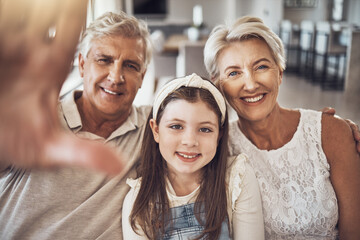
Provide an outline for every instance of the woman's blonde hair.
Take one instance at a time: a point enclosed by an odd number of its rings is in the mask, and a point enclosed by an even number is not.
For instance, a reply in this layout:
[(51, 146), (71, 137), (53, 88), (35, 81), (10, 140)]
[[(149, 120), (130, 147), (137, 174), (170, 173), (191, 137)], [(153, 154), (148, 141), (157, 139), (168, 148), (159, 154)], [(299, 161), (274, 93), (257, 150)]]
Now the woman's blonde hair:
[(204, 50), (204, 64), (212, 80), (216, 82), (219, 80), (219, 72), (217, 59), (221, 51), (232, 43), (238, 41), (254, 38), (259, 38), (265, 41), (269, 47), (273, 57), (278, 67), (283, 71), (285, 70), (285, 60), (283, 44), (281, 40), (270, 28), (266, 26), (260, 18), (246, 16), (238, 19), (234, 24), (228, 25), (220, 25), (215, 27), (212, 31), (206, 43)]

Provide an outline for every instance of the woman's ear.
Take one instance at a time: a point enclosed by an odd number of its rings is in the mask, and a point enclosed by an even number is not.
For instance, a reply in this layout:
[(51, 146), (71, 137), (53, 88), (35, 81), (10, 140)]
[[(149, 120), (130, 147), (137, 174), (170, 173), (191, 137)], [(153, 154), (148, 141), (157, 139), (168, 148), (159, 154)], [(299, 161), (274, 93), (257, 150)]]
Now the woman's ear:
[(149, 124), (152, 130), (153, 135), (154, 139), (158, 144), (159, 142), (159, 128), (157, 124), (155, 119), (150, 119)]
[(283, 71), (280, 70), (279, 77), (279, 86), (282, 82), (283, 74)]

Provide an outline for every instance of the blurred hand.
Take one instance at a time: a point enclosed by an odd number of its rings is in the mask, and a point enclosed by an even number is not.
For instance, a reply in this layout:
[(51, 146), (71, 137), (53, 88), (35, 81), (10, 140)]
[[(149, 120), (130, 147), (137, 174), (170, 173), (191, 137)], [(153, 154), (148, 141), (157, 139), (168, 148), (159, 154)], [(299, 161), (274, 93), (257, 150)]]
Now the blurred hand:
[(115, 153), (102, 144), (79, 139), (73, 135), (64, 133), (61, 129), (57, 111), (58, 97), (61, 87), (69, 72), (79, 38), (82, 26), (84, 26), (87, 6), (87, 0), (0, 0), (0, 134), (0, 168), (10, 164), (19, 167), (49, 167), (69, 165), (78, 166), (99, 170), (112, 174), (120, 173), (124, 166)]

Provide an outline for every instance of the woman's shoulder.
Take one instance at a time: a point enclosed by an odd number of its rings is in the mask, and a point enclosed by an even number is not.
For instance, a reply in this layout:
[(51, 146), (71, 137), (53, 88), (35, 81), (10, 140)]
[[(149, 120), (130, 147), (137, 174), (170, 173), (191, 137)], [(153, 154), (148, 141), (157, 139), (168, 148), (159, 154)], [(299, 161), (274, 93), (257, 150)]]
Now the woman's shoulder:
[[(336, 116), (332, 116), (327, 114), (322, 114), (321, 127), (321, 132), (322, 146), (325, 153), (331, 165), (332, 157), (341, 153), (345, 153), (347, 151), (351, 150), (355, 151), (356, 148), (355, 143), (350, 126), (346, 122), (345, 120), (340, 118)], [(336, 159), (338, 158), (333, 158)]]

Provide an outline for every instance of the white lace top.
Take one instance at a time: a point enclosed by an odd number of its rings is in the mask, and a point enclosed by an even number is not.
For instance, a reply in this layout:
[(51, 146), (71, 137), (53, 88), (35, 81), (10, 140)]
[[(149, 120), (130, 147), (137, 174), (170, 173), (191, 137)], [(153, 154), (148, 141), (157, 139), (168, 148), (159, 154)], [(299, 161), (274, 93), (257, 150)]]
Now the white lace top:
[[(227, 191), (228, 197), (228, 213), (232, 230), (233, 240), (243, 239), (260, 240), (264, 239), (264, 234), (263, 217), (261, 209), (261, 202), (259, 190), (255, 175), (248, 161), (245, 154), (241, 154), (236, 157), (230, 157), (228, 160), (226, 181), (228, 185)], [(131, 227), (129, 220), (128, 220), (135, 200), (140, 188), (141, 179), (127, 179), (127, 183), (131, 188), (131, 189), (125, 198), (123, 205), (122, 219), (124, 240), (140, 240), (147, 239), (143, 236), (140, 236), (135, 233)], [(167, 182), (167, 193), (171, 207), (179, 206), (195, 202), (197, 196), (199, 192), (199, 187), (187, 196), (177, 196), (169, 180)]]
[(231, 123), (230, 130), (230, 152), (235, 155), (242, 152), (247, 154), (252, 165), (259, 183), (260, 190), (262, 197), (263, 210), (265, 226), (265, 235), (266, 239), (336, 239), (337, 233), (336, 225), (338, 221), (338, 210), (337, 199), (329, 177), (330, 175), (330, 168), (323, 150), (321, 140), (321, 112), (299, 109), (301, 115), (299, 124), (293, 137), (289, 142), (279, 149), (267, 151), (259, 149), (248, 140), (242, 133), (236, 122)]

